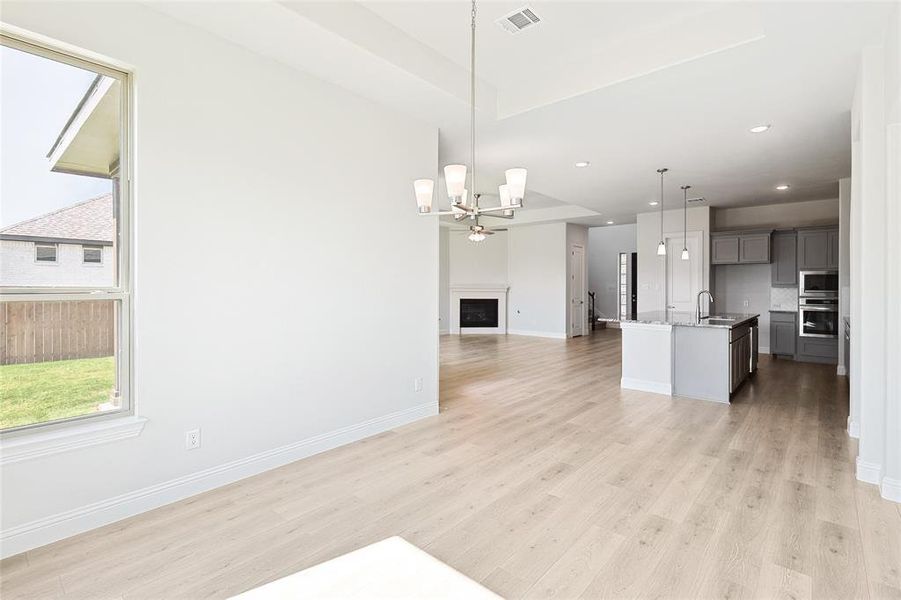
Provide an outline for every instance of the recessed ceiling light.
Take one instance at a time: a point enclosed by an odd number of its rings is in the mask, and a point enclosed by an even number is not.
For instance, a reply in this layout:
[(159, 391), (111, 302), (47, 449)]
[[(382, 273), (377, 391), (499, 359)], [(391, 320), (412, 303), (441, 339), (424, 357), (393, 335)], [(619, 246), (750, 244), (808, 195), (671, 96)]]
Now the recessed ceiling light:
[(611, 225), (615, 223), (613, 222), (615, 221), (609, 220), (605, 223), (608, 225)]
[(576, 168), (584, 168), (589, 166), (591, 162), (587, 161), (580, 161), (575, 163)]
[(764, 125), (760, 125), (752, 127), (749, 131), (752, 133), (760, 133), (768, 131), (771, 127), (771, 125), (767, 124), (762, 124)]
[(651, 206), (656, 206), (658, 205), (658, 201), (650, 201), (648, 204)]
[(784, 191), (789, 189), (791, 187), (787, 184), (779, 184), (781, 185), (777, 185), (775, 189), (779, 191)]

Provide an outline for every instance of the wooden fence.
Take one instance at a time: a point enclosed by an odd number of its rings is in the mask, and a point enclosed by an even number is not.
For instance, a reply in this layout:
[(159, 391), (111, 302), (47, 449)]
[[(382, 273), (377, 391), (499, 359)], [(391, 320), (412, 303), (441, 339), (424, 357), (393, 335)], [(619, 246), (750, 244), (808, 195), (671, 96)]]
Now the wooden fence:
[(73, 359), (112, 356), (115, 350), (116, 302), (110, 300), (80, 301), (7, 301), (0, 304), (0, 365), (46, 362)]

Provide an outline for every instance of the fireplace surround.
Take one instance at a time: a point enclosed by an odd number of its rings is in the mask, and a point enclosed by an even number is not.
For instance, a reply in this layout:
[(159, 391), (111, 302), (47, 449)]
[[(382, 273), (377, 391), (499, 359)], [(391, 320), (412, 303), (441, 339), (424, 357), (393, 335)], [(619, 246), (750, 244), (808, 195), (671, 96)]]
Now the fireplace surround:
[(507, 334), (507, 302), (508, 286), (504, 284), (489, 285), (475, 284), (468, 285), (450, 285), (450, 323), (449, 332), (453, 334)]

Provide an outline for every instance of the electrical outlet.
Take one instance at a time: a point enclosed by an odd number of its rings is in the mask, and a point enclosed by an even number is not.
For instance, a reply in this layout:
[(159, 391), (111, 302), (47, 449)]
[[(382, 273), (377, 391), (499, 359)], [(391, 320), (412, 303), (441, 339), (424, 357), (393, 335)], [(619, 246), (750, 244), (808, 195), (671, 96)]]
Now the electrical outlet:
[(418, 377), (414, 378), (413, 383), (414, 392), (421, 392), (423, 389), (423, 380), (421, 377)]
[(746, 308), (749, 307), (749, 300), (745, 299), (743, 302), (743, 306)]
[(198, 427), (198, 429), (190, 430), (186, 432), (185, 437), (185, 450), (191, 450), (200, 448), (201, 444), (201, 431)]

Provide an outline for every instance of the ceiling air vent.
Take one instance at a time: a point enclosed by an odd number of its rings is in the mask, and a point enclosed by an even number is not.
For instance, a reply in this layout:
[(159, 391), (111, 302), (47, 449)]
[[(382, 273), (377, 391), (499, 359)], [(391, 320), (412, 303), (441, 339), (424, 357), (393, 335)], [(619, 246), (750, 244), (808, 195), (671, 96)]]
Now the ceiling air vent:
[(508, 14), (496, 21), (498, 25), (510, 34), (516, 34), (526, 29), (538, 24), (541, 20), (530, 7), (525, 7)]

